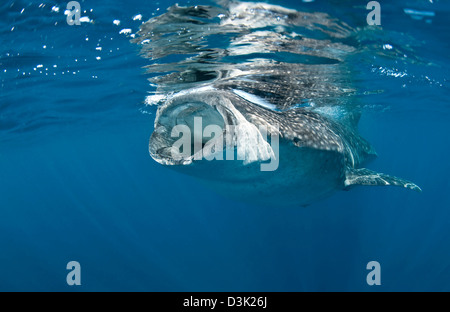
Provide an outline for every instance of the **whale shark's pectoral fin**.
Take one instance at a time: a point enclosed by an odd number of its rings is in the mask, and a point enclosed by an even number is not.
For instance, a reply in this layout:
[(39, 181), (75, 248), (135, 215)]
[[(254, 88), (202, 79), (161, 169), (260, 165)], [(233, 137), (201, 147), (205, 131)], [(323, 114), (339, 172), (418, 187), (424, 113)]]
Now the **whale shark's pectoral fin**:
[(398, 186), (410, 189), (415, 191), (422, 192), (421, 188), (415, 184), (409, 181), (396, 177), (373, 171), (363, 168), (359, 169), (355, 169), (349, 168), (346, 173), (345, 187), (349, 187), (353, 185), (358, 185), (381, 186), (390, 186), (388, 185)]

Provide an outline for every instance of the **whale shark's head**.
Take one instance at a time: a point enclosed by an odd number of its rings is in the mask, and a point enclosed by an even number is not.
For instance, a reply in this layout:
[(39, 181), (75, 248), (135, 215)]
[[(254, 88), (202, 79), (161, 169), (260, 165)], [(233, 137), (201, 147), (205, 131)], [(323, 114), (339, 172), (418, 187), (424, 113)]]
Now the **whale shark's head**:
[(208, 161), (241, 161), (244, 166), (256, 162), (262, 162), (272, 159), (277, 162), (278, 145), (274, 148), (268, 143), (273, 141), (266, 135), (273, 136), (278, 135), (278, 124), (269, 124), (270, 120), (261, 118), (260, 123), (252, 123), (244, 115), (246, 110), (245, 105), (251, 104), (229, 92), (220, 91), (210, 87), (184, 91), (169, 98), (164, 105), (159, 107), (155, 121), (155, 128), (149, 143), (149, 151), (154, 160), (164, 165), (179, 166), (186, 166), (191, 165), (195, 162)]

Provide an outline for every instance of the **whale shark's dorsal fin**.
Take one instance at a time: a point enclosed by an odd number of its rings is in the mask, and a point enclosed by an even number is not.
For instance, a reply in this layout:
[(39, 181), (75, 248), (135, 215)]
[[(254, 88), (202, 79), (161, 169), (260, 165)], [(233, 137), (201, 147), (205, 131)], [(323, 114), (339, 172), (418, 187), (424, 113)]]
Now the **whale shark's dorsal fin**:
[(348, 187), (354, 185), (384, 186), (388, 186), (390, 185), (394, 186), (398, 186), (421, 192), (421, 188), (412, 182), (396, 177), (377, 172), (367, 169), (363, 168), (359, 169), (348, 168), (346, 173), (345, 186)]

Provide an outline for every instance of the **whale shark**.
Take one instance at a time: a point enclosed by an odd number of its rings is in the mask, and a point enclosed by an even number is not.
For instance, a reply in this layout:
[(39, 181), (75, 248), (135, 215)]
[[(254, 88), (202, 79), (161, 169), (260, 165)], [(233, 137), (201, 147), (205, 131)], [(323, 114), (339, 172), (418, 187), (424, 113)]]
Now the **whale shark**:
[[(208, 187), (237, 200), (266, 205), (307, 205), (341, 190), (346, 190), (358, 185), (377, 186), (397, 186), (416, 191), (422, 191), (414, 182), (365, 168), (366, 164), (377, 156), (373, 147), (358, 132), (361, 109), (352, 96), (356, 92), (350, 81), (349, 68), (346, 58), (357, 50), (348, 40), (353, 31), (350, 26), (323, 13), (307, 13), (264, 3), (225, 1), (218, 6), (172, 7), (165, 13), (151, 19), (142, 25), (134, 42), (142, 45), (142, 55), (154, 61), (146, 69), (151, 73), (159, 73), (149, 80), (157, 89), (157, 93), (148, 97), (148, 105), (158, 105), (153, 129), (149, 142), (149, 153), (157, 163), (198, 178)], [(182, 131), (187, 143), (180, 144)], [(167, 60), (175, 55), (182, 59)]]

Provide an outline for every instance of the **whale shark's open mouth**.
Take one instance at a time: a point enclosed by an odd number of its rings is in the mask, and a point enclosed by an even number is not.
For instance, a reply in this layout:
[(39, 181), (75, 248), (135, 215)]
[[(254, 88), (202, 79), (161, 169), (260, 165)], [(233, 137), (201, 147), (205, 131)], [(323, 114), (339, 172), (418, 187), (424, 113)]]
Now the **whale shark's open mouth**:
[[(226, 130), (226, 126), (234, 125), (236, 122), (233, 114), (221, 106), (213, 105), (193, 99), (173, 99), (171, 104), (160, 111), (155, 122), (155, 130), (150, 139), (149, 149), (150, 153), (155, 160), (166, 165), (175, 165), (190, 164), (194, 158), (198, 158), (199, 153), (205, 154), (207, 144), (211, 145), (215, 140), (222, 140)], [(209, 137), (204, 136), (205, 131), (210, 127), (214, 127), (221, 130), (221, 133), (215, 133), (214, 141)], [(178, 144), (180, 137), (188, 144)]]

